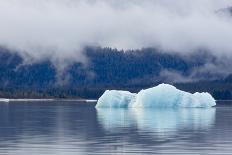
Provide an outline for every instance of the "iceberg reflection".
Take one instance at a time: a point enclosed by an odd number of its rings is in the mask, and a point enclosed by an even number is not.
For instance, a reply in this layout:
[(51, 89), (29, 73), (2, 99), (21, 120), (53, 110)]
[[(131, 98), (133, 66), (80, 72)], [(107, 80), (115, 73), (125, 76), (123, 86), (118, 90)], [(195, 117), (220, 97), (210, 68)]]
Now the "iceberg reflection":
[(180, 109), (142, 109), (136, 108), (134, 109), (97, 109), (97, 116), (98, 120), (105, 130), (112, 132), (121, 132), (117, 130), (128, 129), (131, 127), (136, 127), (138, 131), (140, 131), (155, 135), (156, 136), (169, 136), (175, 134), (179, 131), (184, 130), (204, 130), (210, 128), (214, 124), (215, 118), (215, 114), (216, 108), (204, 109), (201, 108), (197, 109), (182, 108)]
[(128, 109), (124, 109), (120, 108), (119, 109), (115, 108), (117, 109), (97, 109), (97, 118), (99, 122), (103, 125), (106, 130), (112, 130), (119, 128), (128, 127), (132, 126), (135, 122), (134, 117), (132, 111)]

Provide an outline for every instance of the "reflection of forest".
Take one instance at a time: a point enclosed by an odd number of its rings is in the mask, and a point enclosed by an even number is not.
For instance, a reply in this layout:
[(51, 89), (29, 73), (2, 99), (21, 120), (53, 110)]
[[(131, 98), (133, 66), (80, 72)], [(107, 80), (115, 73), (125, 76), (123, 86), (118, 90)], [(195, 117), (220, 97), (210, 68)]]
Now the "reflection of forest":
[(88, 136), (91, 136), (91, 129), (99, 129), (96, 118), (96, 113), (94, 107), (88, 108), (81, 108), (86, 105), (80, 104), (60, 103), (58, 104), (50, 102), (48, 103), (41, 103), (37, 102), (33, 103), (16, 103), (4, 104), (0, 104), (0, 146), (5, 145), (4, 141), (9, 140), (13, 140), (17, 142), (17, 139), (30, 138), (39, 137), (43, 137), (49, 140), (49, 138), (54, 138), (54, 142), (60, 136), (74, 137), (83, 136), (83, 138), (88, 132)]

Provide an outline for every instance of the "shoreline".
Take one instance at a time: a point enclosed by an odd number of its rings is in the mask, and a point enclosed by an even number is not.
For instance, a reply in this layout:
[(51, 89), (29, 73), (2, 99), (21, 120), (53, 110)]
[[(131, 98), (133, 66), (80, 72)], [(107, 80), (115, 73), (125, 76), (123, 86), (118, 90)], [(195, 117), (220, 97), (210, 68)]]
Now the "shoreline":
[(0, 102), (45, 102), (49, 101), (47, 102), (58, 101), (65, 101), (70, 102), (68, 101), (72, 102), (76, 102), (74, 101), (79, 102), (86, 102), (90, 103), (91, 102), (97, 102), (97, 100), (95, 99), (25, 99), (27, 98), (23, 99), (12, 99), (0, 98)]
[[(50, 102), (57, 101), (72, 102), (81, 102), (94, 103), (98, 101), (97, 99), (78, 99), (72, 98), (68, 99), (56, 98), (40, 99), (36, 99), (36, 98), (34, 99), (28, 98), (14, 99), (0, 98), (0, 102), (48, 102), (46, 101)], [(216, 100), (216, 102), (232, 102), (232, 100)]]

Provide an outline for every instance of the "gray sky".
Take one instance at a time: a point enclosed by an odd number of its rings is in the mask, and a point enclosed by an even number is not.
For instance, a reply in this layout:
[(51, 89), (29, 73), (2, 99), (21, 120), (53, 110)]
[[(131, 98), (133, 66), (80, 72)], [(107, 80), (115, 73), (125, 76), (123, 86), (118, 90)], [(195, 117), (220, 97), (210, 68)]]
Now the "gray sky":
[(65, 62), (74, 60), (79, 61), (86, 61), (81, 52), (86, 45), (95, 46), (107, 46), (120, 49), (135, 49), (145, 47), (158, 47), (165, 50), (171, 50), (181, 52), (190, 52), (197, 49), (202, 48), (208, 49), (216, 55), (232, 54), (232, 17), (226, 14), (218, 14), (214, 11), (232, 5), (232, 0), (136, 0), (0, 0), (0, 44), (17, 50), (23, 55), (29, 55), (32, 59), (39, 60), (45, 58), (50, 58), (55, 61)]

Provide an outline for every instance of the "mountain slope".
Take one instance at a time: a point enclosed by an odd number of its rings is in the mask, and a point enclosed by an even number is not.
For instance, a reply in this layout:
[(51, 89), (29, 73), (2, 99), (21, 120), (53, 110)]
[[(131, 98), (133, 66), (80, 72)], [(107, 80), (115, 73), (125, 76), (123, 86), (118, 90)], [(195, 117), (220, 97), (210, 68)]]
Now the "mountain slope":
[[(214, 70), (207, 69), (208, 64), (217, 66), (219, 62), (216, 57), (204, 51), (199, 51), (186, 56), (176, 53), (167, 53), (154, 49), (149, 48), (139, 50), (123, 51), (119, 51), (115, 49), (107, 48), (89, 48), (91, 47), (85, 49), (85, 54), (89, 60), (89, 64), (71, 63), (61, 73), (58, 67), (48, 60), (35, 63), (25, 63), (22, 57), (6, 49), (2, 48), (0, 50), (0, 96), (5, 97), (5, 96), (22, 97), (34, 96), (41, 97), (45, 96), (58, 97), (79, 97), (96, 97), (106, 89), (129, 89), (133, 91), (152, 86), (162, 82), (173, 83), (185, 83), (178, 85), (184, 89), (195, 91), (194, 86), (200, 83), (204, 83), (217, 80), (217, 83), (228, 83), (229, 77), (224, 81), (224, 77), (228, 75), (223, 75)], [(198, 89), (203, 91), (216, 91), (216, 87), (210, 90), (206, 87)]]

